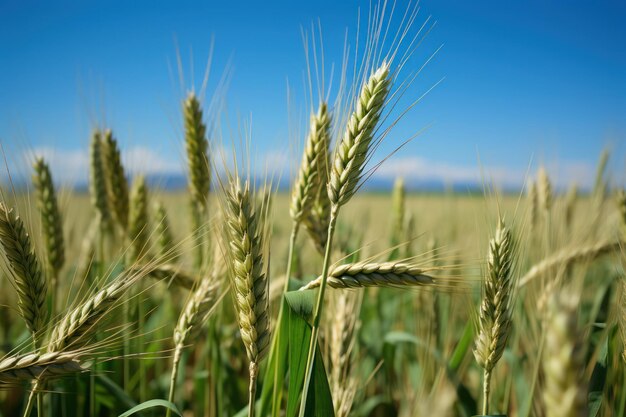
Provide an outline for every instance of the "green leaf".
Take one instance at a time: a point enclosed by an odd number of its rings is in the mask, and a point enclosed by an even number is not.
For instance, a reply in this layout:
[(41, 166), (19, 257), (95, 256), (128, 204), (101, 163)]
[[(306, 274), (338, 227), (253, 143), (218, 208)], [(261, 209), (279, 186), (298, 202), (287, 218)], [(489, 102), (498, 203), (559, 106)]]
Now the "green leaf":
[[(287, 301), (283, 297), (280, 307), (280, 321), (277, 325), (272, 341), (272, 345), (268, 359), (263, 381), (261, 395), (259, 401), (257, 401), (257, 412), (259, 416), (279, 416), (287, 369), (288, 349), (288, 344), (287, 335), (289, 331), (289, 318), (286, 312), (288, 308)], [(290, 279), (288, 289), (295, 291), (303, 285), (303, 282), (292, 278)], [(278, 387), (274, 393), (274, 386)]]
[[(311, 335), (311, 322), (316, 295), (316, 291), (292, 291), (284, 295), (285, 311), (288, 320), (287, 333), (287, 354), (289, 361), (289, 392), (286, 417), (295, 417), (298, 413), (301, 395), (303, 389), (307, 357), (307, 351), (303, 347), (309, 347)], [(305, 413), (305, 417), (334, 417), (334, 412), (328, 379), (320, 352), (316, 345), (311, 384), (308, 388), (307, 400)]]
[(470, 347), (474, 339), (474, 325), (472, 321), (468, 321), (465, 327), (463, 334), (456, 347), (448, 363), (448, 367), (450, 371), (455, 372), (458, 370)]
[(138, 412), (152, 408), (158, 407), (162, 407), (166, 408), (170, 410), (178, 416), (182, 417), (181, 413), (176, 406), (176, 405), (168, 401), (160, 399), (154, 399), (142, 403), (125, 412), (117, 417), (128, 417)]

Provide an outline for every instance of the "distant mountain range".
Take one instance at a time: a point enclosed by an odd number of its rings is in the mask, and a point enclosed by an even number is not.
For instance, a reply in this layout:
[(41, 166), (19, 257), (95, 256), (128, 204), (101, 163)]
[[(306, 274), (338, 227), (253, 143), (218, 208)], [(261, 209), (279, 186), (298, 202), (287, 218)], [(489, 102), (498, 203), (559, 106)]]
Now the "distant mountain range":
[[(467, 182), (445, 183), (444, 181), (433, 179), (407, 179), (405, 183), (407, 190), (413, 192), (423, 192), (438, 193), (446, 191), (451, 191), (460, 193), (479, 194), (483, 194), (483, 184), (475, 182)], [(158, 175), (146, 175), (146, 181), (150, 187), (171, 191), (184, 190), (187, 186), (187, 179), (185, 175), (179, 174), (166, 175), (160, 174)], [(394, 178), (381, 177), (371, 177), (363, 185), (362, 190), (368, 192), (388, 192), (393, 188)], [(279, 191), (285, 191), (290, 189), (290, 181), (286, 178), (281, 178), (275, 185)], [(18, 189), (28, 186), (31, 183), (23, 179), (14, 178), (14, 187)], [(500, 189), (501, 192), (508, 193), (520, 193), (520, 186), (510, 186)], [(86, 182), (82, 182), (74, 185), (75, 191), (84, 192), (88, 190), (88, 186)], [(257, 178), (255, 184), (262, 185), (265, 181), (265, 179)]]

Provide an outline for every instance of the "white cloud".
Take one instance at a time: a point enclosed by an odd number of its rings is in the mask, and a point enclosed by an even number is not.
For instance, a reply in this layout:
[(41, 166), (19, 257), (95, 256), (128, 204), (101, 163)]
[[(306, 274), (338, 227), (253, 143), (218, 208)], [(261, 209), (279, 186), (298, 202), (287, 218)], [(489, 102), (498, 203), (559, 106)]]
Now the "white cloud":
[[(23, 166), (30, 166), (34, 156), (44, 157), (48, 163), (56, 182), (68, 185), (77, 185), (86, 184), (88, 180), (89, 164), (89, 149), (81, 149), (61, 150), (48, 147), (38, 147), (23, 154), (21, 159)], [(165, 175), (180, 174), (184, 173), (182, 163), (178, 155), (169, 158), (145, 146), (135, 146), (122, 151), (122, 158), (127, 174), (133, 175), (140, 173), (148, 175)], [(23, 174), (18, 167), (8, 166), (10, 170), (18, 175)]]
[[(383, 163), (375, 173), (374, 177), (388, 179), (402, 176), (408, 181), (440, 181), (444, 183), (492, 183), (498, 186), (522, 186), (527, 179), (527, 176), (533, 177), (536, 167), (526, 168), (528, 167), (518, 168), (494, 165), (479, 165), (478, 162), (475, 166), (451, 164), (441, 161), (434, 161), (419, 157), (393, 157)], [(594, 178), (595, 167), (589, 163), (578, 161), (547, 162), (546, 168), (555, 185), (559, 187), (564, 187), (573, 182), (584, 188), (591, 188)]]

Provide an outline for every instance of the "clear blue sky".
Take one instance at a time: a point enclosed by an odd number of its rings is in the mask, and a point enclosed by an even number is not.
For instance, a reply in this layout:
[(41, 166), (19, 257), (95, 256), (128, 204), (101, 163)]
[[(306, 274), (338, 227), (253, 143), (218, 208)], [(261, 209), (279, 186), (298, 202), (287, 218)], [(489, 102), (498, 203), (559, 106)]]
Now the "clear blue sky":
[[(287, 80), (299, 91), (305, 65), (300, 29), (319, 18), (322, 26), (326, 61), (341, 61), (344, 31), (356, 27), (357, 6), (368, 7), (368, 2), (318, 0), (314, 1), (214, 1), (0, 2), (0, 139), (9, 157), (53, 147), (54, 153), (82, 167), (78, 154), (86, 149), (89, 133), (96, 122), (111, 126), (137, 165), (155, 158), (156, 167), (137, 168), (174, 171), (183, 163), (179, 101), (182, 95), (176, 70), (176, 43), (180, 47), (186, 78), (185, 88), (199, 87), (212, 38), (216, 42), (211, 77), (213, 87), (230, 59), (233, 75), (226, 95), (229, 113), (251, 116), (254, 145), (259, 155), (271, 155), (298, 146), (288, 143)], [(521, 181), (530, 161), (546, 163), (561, 183), (573, 178), (585, 184), (603, 146), (612, 145), (614, 178), (624, 181), (626, 150), (626, 6), (623, 1), (529, 1), (525, 2), (422, 0), (421, 20), (431, 14), (438, 24), (418, 53), (423, 58), (443, 44), (442, 50), (413, 85), (415, 95), (426, 90), (441, 78), (445, 78), (408, 117), (381, 149), (382, 155), (392, 150), (396, 142), (431, 123), (427, 132), (408, 145), (379, 175), (403, 174), (411, 178), (462, 181), (480, 171), (479, 165), (508, 182)], [(299, 93), (295, 107), (303, 108), (305, 98)]]

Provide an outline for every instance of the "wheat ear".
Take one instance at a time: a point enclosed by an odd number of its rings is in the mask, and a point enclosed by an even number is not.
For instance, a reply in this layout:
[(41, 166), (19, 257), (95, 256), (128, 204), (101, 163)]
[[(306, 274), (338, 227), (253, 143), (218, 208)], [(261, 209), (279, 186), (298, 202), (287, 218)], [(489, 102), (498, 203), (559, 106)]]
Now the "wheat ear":
[(89, 189), (92, 203), (100, 219), (100, 227), (107, 230), (110, 226), (111, 215), (110, 217), (105, 174), (104, 170), (102, 134), (98, 129), (93, 133), (90, 145), (90, 176)]
[(406, 192), (403, 178), (400, 177), (395, 180), (392, 193), (392, 214), (391, 237), (390, 241), (392, 246), (395, 246), (404, 241), (405, 237), (404, 235), (405, 227), (405, 208)]
[(362, 292), (344, 292), (338, 292), (332, 303), (331, 312), (329, 354), (331, 367), (330, 380), (334, 408), (336, 417), (347, 417), (350, 412), (356, 391), (356, 382), (355, 377), (352, 373), (352, 356), (356, 332), (359, 325), (359, 315), (362, 299)]
[(320, 187), (322, 172), (327, 170), (327, 150), (329, 146), (330, 138), (330, 118), (326, 103), (321, 103), (317, 113), (311, 115), (310, 130), (307, 138), (300, 168), (291, 196), (290, 214), (295, 224), (300, 224), (304, 217), (308, 215), (316, 198), (316, 194)]
[(519, 281), (518, 286), (521, 287), (555, 267), (567, 267), (577, 262), (585, 260), (592, 260), (597, 258), (602, 255), (614, 252), (619, 251), (624, 242), (620, 241), (611, 240), (607, 241), (603, 241), (590, 245), (571, 248), (566, 248), (532, 266)]
[[(173, 339), (175, 345), (173, 358), (172, 371), (170, 380), (169, 401), (174, 402), (176, 383), (180, 361), (184, 347), (191, 339), (196, 337), (200, 332), (215, 302), (219, 285), (213, 277), (209, 278), (204, 278), (188, 300), (181, 314), (174, 330)], [(170, 411), (168, 411), (166, 417), (170, 417)]]
[(238, 177), (231, 180), (224, 199), (225, 231), (228, 238), (228, 266), (240, 330), (250, 364), (250, 392), (249, 415), (253, 417), (256, 388), (256, 379), (258, 375), (258, 364), (268, 351), (270, 336), (269, 307), (267, 274), (264, 261), (264, 246), (262, 218), (253, 205), (248, 182), (242, 186)]
[[(360, 262), (331, 267), (328, 276), (327, 285), (333, 288), (341, 289), (346, 288), (381, 287), (390, 287), (403, 288), (409, 286), (421, 286), (434, 284), (434, 278), (425, 273), (435, 270), (432, 268), (425, 268), (401, 262), (370, 263)], [(299, 289), (304, 290), (318, 288), (321, 284), (321, 277), (320, 276)]]
[(189, 188), (192, 196), (192, 200), (201, 207), (205, 208), (208, 201), (208, 197), (210, 188), (210, 169), (208, 155), (208, 141), (206, 135), (206, 126), (203, 121), (203, 115), (200, 103), (194, 93), (190, 93), (184, 103), (183, 109), (184, 117), (185, 140), (189, 171)]
[(122, 230), (126, 230), (128, 223), (129, 201), (129, 188), (121, 158), (121, 153), (118, 146), (117, 140), (114, 138), (111, 130), (105, 130), (102, 142), (102, 162), (106, 177), (107, 193), (112, 212), (115, 218)]
[(47, 269), (49, 272), (50, 286), (50, 290), (52, 298), (52, 309), (53, 315), (56, 310), (56, 298), (59, 273), (65, 262), (65, 245), (64, 241), (62, 220), (58, 205), (55, 189), (48, 164), (41, 158), (37, 158), (34, 164), (34, 170), (33, 181), (35, 186), (37, 197), (37, 203), (41, 217), (43, 235), (45, 244), (47, 264)]
[(564, 213), (565, 223), (568, 229), (570, 229), (572, 225), (575, 210), (578, 197), (578, 188), (575, 183), (570, 186), (565, 197), (565, 206)]
[(55, 189), (48, 164), (41, 158), (37, 158), (34, 165), (35, 172), (33, 179), (37, 194), (37, 201), (42, 220), (42, 225), (47, 255), (48, 265), (54, 276), (58, 274), (65, 261), (65, 249), (63, 233), (62, 220), (59, 210)]
[(52, 329), (47, 348), (48, 352), (52, 352), (66, 350), (70, 348), (74, 349), (83, 347), (87, 340), (92, 334), (98, 322), (113, 308), (137, 277), (122, 275), (94, 294), (79, 306), (67, 312)]
[[(323, 131), (327, 137), (323, 139), (324, 146), (318, 146), (318, 181), (317, 187), (312, 205), (308, 213), (303, 220), (303, 224), (317, 251), (322, 255), (324, 255), (325, 246), (328, 238), (328, 227), (330, 219), (330, 208), (331, 204), (328, 196), (327, 187), (329, 176), (330, 158), (330, 153), (329, 149), (331, 140), (330, 135), (330, 130)], [(330, 114), (328, 117), (330, 121)]]
[(131, 262), (139, 260), (146, 252), (148, 248), (149, 235), (148, 224), (148, 190), (143, 176), (139, 176), (134, 179), (131, 190), (130, 197), (130, 208), (128, 230), (130, 242), (130, 246), (128, 250), (128, 256)]
[(369, 152), (376, 128), (382, 112), (383, 106), (388, 95), (391, 83), (388, 63), (383, 63), (370, 77), (368, 81), (363, 87), (358, 98), (356, 109), (349, 119), (345, 133), (340, 143), (338, 143), (330, 173), (328, 188), (329, 199), (333, 205), (341, 206), (348, 202), (357, 189)]
[(13, 209), (8, 209), (4, 204), (0, 202), (0, 242), (4, 250), (11, 271), (13, 275), (15, 285), (18, 295), (18, 305), (20, 312), (28, 327), (35, 337), (45, 324), (47, 319), (46, 301), (47, 291), (47, 283), (43, 275), (36, 255), (32, 247), (30, 238), (20, 217), (14, 213)]
[(533, 181), (528, 184), (528, 197), (530, 217), (530, 229), (531, 235), (535, 235), (532, 233), (537, 230), (538, 221), (539, 217), (538, 210), (539, 212), (539, 201), (538, 197), (537, 186)]
[(175, 262), (179, 257), (176, 248), (173, 235), (171, 229), (168, 215), (164, 206), (161, 202), (157, 202), (155, 206), (155, 214), (156, 230), (155, 230), (158, 241), (158, 254), (160, 259), (165, 259), (168, 261)]
[(544, 167), (540, 167), (537, 174), (537, 191), (539, 207), (545, 212), (549, 212), (552, 206), (553, 198), (552, 184), (546, 171)]
[(512, 274), (512, 265), (514, 258), (514, 248), (511, 233), (500, 219), (494, 238), (490, 239), (487, 263), (487, 273), (483, 283), (483, 297), (480, 308), (479, 321), (479, 331), (474, 351), (474, 355), (477, 362), (484, 370), (484, 392), (483, 415), (489, 415), (488, 411), (491, 371), (502, 356), (510, 333), (512, 318), (512, 305), (514, 285)]
[(21, 355), (10, 356), (0, 360), (0, 386), (15, 385), (27, 380), (39, 379), (43, 377), (50, 378), (61, 376), (84, 371), (79, 359), (80, 355), (75, 352), (49, 352), (45, 353), (32, 353)]
[(576, 300), (566, 294), (557, 294), (550, 300), (545, 332), (546, 339), (542, 362), (545, 379), (543, 394), (547, 417), (579, 417), (586, 416), (587, 391), (585, 386), (583, 373), (585, 368), (584, 355), (579, 332), (577, 328), (576, 307)]
[(183, 270), (181, 267), (175, 264), (167, 263), (168, 264), (151, 265), (148, 270), (144, 270), (143, 266), (132, 267), (128, 270), (134, 273), (145, 273), (146, 275), (158, 280), (168, 281), (173, 285), (190, 290), (194, 289), (199, 281), (199, 280), (195, 275), (188, 271)]
[(617, 208), (619, 213), (620, 219), (620, 223), (621, 235), (625, 241), (626, 239), (626, 192), (623, 188), (617, 191)]

